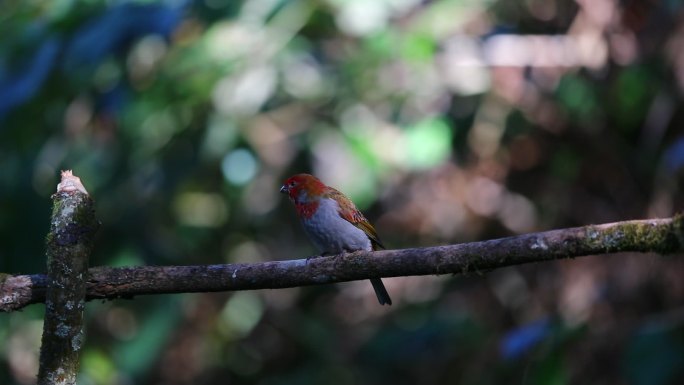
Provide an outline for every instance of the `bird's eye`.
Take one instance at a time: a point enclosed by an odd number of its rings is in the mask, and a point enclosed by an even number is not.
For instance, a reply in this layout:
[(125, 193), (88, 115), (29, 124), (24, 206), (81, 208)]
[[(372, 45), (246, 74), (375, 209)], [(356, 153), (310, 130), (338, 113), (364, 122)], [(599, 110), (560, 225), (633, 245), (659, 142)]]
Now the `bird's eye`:
[(289, 183), (289, 187), (293, 187), (297, 184), (293, 181), (292, 181)]

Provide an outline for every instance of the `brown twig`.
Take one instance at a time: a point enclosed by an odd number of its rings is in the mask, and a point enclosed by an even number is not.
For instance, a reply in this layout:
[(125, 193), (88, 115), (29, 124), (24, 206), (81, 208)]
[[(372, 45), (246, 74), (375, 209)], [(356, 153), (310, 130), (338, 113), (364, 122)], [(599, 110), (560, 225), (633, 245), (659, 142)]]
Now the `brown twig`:
[[(679, 215), (672, 218), (630, 221), (549, 231), (486, 241), (444, 246), (372, 252), (362, 252), (341, 256), (244, 264), (189, 266), (152, 266), (115, 268), (99, 267), (90, 269), (86, 291), (87, 299), (131, 298), (138, 295), (191, 292), (208, 292), (281, 288), (368, 279), (368, 278), (419, 275), (462, 274), (487, 271), (503, 267), (527, 263), (618, 252), (653, 252), (661, 254), (681, 253), (684, 249), (684, 216)], [(0, 311), (17, 310), (31, 303), (42, 302), (46, 280), (43, 275), (10, 276), (0, 287)]]

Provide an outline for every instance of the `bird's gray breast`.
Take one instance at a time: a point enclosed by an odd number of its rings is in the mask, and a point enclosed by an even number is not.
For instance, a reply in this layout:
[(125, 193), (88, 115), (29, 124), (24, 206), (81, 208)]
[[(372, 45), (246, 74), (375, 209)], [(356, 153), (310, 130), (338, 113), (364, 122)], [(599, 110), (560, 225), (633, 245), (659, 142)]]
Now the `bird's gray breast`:
[(365, 232), (343, 218), (339, 214), (339, 207), (336, 201), (329, 199), (321, 199), (319, 206), (315, 213), (308, 219), (303, 220), (304, 229), (311, 240), (321, 253), (336, 254), (346, 251), (371, 250), (371, 242)]

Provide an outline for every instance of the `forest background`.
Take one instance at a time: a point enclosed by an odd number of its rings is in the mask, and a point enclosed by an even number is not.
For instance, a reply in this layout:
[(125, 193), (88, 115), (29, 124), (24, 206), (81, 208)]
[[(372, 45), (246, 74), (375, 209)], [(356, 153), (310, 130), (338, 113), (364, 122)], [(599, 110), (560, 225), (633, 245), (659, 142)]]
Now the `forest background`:
[[(50, 200), (62, 168), (74, 169), (94, 199), (101, 223), (92, 266), (216, 264), (301, 258), (316, 253), (299, 226), (290, 203), (277, 192), (282, 181), (293, 173), (310, 172), (348, 194), (368, 216), (389, 249), (450, 244), (594, 223), (669, 216), (684, 208), (684, 108), (684, 9), (679, 1), (412, 0), (92, 1), (63, 0), (36, 2), (9, 0), (0, 3), (0, 269), (11, 274), (45, 272), (44, 239), (49, 226)], [(618, 254), (516, 267), (466, 276), (386, 278), (395, 305), (379, 307), (368, 282), (277, 290), (155, 296), (88, 304), (80, 384), (501, 384), (676, 384), (684, 378), (684, 259), (635, 254)], [(0, 384), (31, 384), (35, 378), (44, 307), (36, 305), (0, 317)]]

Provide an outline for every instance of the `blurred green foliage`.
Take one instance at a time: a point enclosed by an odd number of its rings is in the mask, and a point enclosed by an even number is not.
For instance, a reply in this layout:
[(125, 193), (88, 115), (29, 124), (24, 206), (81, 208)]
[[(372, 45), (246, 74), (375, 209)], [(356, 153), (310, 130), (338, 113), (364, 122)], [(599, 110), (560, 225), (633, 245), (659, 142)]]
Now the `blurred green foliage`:
[[(281, 181), (294, 172), (312, 172), (351, 196), (373, 222), (387, 247), (397, 248), (461, 242), (574, 225), (669, 215), (683, 209), (684, 141), (682, 98), (684, 75), (682, 8), (678, 2), (628, 2), (404, 0), (98, 1), (65, 0), (42, 2), (0, 1), (0, 272), (15, 274), (44, 272), (44, 238), (49, 224), (50, 200), (60, 169), (73, 169), (96, 201), (101, 227), (91, 265), (189, 264), (251, 262), (313, 255), (288, 202), (277, 193)], [(387, 384), (570, 384), (675, 384), (684, 381), (684, 259), (628, 254), (525, 266), (465, 277), (405, 277), (385, 280), (396, 305), (380, 308), (367, 282), (271, 291), (163, 296), (89, 304), (80, 384)], [(0, 384), (29, 384), (34, 382), (43, 315), (41, 304), (0, 317)]]

